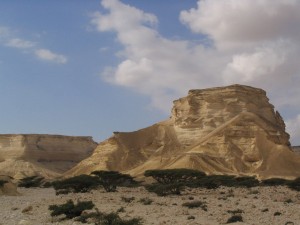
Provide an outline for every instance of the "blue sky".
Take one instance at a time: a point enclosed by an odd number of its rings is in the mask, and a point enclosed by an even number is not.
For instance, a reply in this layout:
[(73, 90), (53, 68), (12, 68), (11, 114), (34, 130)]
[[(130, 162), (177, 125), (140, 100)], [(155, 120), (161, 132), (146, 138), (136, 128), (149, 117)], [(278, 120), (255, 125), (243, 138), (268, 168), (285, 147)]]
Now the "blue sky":
[(161, 1), (157, 0), (88, 0), (62, 0), (58, 1), (38, 0), (12, 0), (0, 2), (0, 113), (1, 133), (43, 133), (92, 136), (98, 141), (103, 140), (111, 135), (113, 131), (131, 131), (142, 128), (169, 117), (173, 99), (186, 95), (190, 88), (202, 88), (239, 83), (260, 87), (266, 90), (270, 99), (285, 119), (294, 144), (300, 144), (300, 106), (299, 75), (300, 67), (296, 59), (300, 54), (298, 25), (300, 21), (300, 4), (295, 1), (277, 0), (273, 2), (266, 0), (233, 0), (227, 1), (209, 0), (204, 1), (188, 0)]

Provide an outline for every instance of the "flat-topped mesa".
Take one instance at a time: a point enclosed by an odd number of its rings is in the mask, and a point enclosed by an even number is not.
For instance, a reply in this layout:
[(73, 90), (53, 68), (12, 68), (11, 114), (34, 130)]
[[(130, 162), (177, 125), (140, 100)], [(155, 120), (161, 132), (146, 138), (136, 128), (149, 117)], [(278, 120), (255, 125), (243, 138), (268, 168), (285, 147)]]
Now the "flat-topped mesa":
[(91, 156), (81, 162), (64, 175), (68, 176), (89, 173), (95, 170), (116, 170), (136, 176), (142, 175), (145, 170), (156, 169), (188, 168), (201, 170), (209, 174), (228, 174), (257, 176), (261, 178), (279, 177), (291, 179), (300, 176), (300, 158), (290, 149), (289, 136), (285, 131), (285, 124), (278, 112), (274, 112), (274, 106), (270, 104), (265, 91), (253, 87), (238, 85), (231, 86), (189, 91), (187, 96), (174, 101), (171, 118), (140, 130), (132, 132), (119, 132), (110, 138), (100, 143)]
[(172, 111), (172, 116), (175, 120), (175, 124), (181, 127), (198, 127), (203, 128), (212, 127), (212, 129), (222, 124), (242, 112), (251, 112), (258, 115), (274, 124), (280, 125), (284, 131), (284, 123), (281, 118), (279, 119), (274, 111), (274, 107), (269, 101), (264, 90), (247, 86), (235, 85), (231, 85), (233, 86), (213, 88), (198, 90), (191, 90), (188, 92), (188, 96), (174, 101), (174, 105)]
[[(285, 131), (285, 125), (283, 120), (278, 112), (274, 110), (274, 106), (270, 104), (265, 91), (261, 89), (248, 86), (238, 85), (230, 85), (232, 86), (212, 88), (199, 90), (190, 90), (187, 97), (181, 98), (173, 102), (174, 104), (171, 117), (174, 121), (175, 128), (179, 134), (179, 136), (185, 136), (186, 131), (197, 133), (197, 137), (193, 137), (193, 139), (198, 139), (208, 134), (218, 127), (229, 121), (239, 115), (245, 114), (246, 112), (255, 114), (267, 123), (272, 125), (273, 129), (269, 133), (281, 134), (281, 138), (280, 143), (289, 145), (289, 136)], [(194, 141), (190, 140), (181, 140), (189, 146)]]
[(0, 175), (8, 175), (17, 178), (33, 175), (39, 175), (47, 177), (52, 177), (57, 176), (69, 169), (82, 160), (89, 157), (98, 144), (92, 140), (92, 137), (72, 136), (38, 134), (37, 134), (4, 134), (0, 136)]

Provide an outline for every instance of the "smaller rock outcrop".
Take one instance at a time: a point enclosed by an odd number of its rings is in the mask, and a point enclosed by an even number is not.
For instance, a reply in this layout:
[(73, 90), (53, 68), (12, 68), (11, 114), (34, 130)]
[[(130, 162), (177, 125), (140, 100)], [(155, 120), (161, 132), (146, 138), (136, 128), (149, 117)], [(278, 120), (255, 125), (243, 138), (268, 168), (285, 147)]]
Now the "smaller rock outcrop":
[[(13, 179), (12, 177), (0, 175), (0, 181), (2, 184), (0, 186), (0, 196), (2, 195), (15, 196), (20, 195), (18, 191), (17, 190), (17, 185), (11, 181), (13, 181)], [(3, 181), (5, 182), (2, 182)]]
[(78, 137), (58, 135), (23, 134), (5, 134), (0, 136), (0, 175), (7, 175), (19, 179), (24, 177), (37, 175), (49, 178), (60, 176), (64, 172), (68, 170), (82, 160), (88, 157), (96, 147), (97, 143), (93, 141), (91, 137)]

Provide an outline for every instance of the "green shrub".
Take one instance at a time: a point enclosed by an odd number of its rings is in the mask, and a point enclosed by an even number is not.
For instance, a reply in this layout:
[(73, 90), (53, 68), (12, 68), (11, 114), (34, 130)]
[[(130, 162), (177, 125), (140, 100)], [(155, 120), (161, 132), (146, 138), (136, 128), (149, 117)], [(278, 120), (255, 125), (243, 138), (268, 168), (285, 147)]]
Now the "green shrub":
[(288, 187), (293, 190), (298, 191), (300, 191), (300, 177), (298, 178), (294, 179), (296, 180), (290, 181), (288, 183)]
[(241, 215), (234, 215), (232, 216), (228, 219), (226, 223), (228, 224), (228, 223), (243, 222), (243, 219)]
[(188, 218), (186, 219), (190, 220), (194, 220), (195, 218), (195, 216), (188, 216)]
[(84, 175), (80, 175), (78, 176), (77, 176), (58, 181), (56, 181), (52, 183), (57, 195), (60, 194), (67, 194), (71, 192), (79, 193), (79, 192), (83, 193), (88, 192), (93, 189), (99, 186), (99, 182), (98, 181), (94, 176)]
[(259, 181), (254, 177), (237, 177), (235, 178), (236, 182), (234, 187), (245, 187), (249, 188), (251, 187), (255, 187), (259, 186)]
[(153, 177), (158, 183), (165, 184), (184, 183), (192, 182), (198, 179), (206, 176), (207, 175), (203, 172), (197, 170), (187, 169), (168, 169), (164, 170), (149, 170), (145, 171), (144, 175), (147, 177)]
[(43, 182), (44, 178), (39, 176), (29, 176), (31, 177), (26, 177), (21, 179), (19, 182), (18, 186), (21, 187), (29, 188), (34, 187), (41, 187)]
[(190, 201), (192, 202), (187, 202), (182, 204), (182, 206), (190, 208), (200, 208), (205, 211), (207, 211), (207, 206), (205, 202), (197, 201)]
[(142, 224), (141, 219), (139, 218), (134, 218), (127, 220), (119, 218), (121, 217), (116, 213), (111, 213), (107, 214), (103, 213), (102, 217), (99, 221), (98, 219), (99, 224), (108, 225), (138, 225)]
[(83, 223), (85, 223), (89, 220), (90, 221), (91, 220), (97, 225), (141, 225), (142, 223), (142, 219), (140, 218), (134, 218), (127, 220), (120, 218), (119, 214), (114, 212), (110, 213), (107, 213), (99, 212), (96, 208), (96, 212), (94, 212), (86, 214), (80, 216), (77, 220)]
[(283, 213), (280, 212), (276, 212), (275, 211), (274, 216), (279, 216)]
[(202, 172), (197, 170), (185, 169), (168, 169), (164, 170), (149, 170), (145, 171), (144, 175), (147, 177), (153, 177), (157, 182), (158, 183), (151, 184), (146, 186), (146, 189), (151, 192), (153, 192), (160, 196), (163, 196), (173, 194), (180, 195), (182, 190), (183, 191), (185, 186), (188, 186), (189, 183), (191, 183), (195, 182), (206, 175)]
[(46, 182), (43, 182), (41, 187), (46, 188), (48, 188), (53, 187), (53, 183), (49, 181), (44, 181)]
[(1, 187), (6, 183), (9, 181), (1, 180), (0, 181), (0, 187)]
[(68, 200), (65, 204), (57, 205), (51, 205), (49, 206), (49, 210), (52, 211), (51, 214), (51, 216), (56, 216), (64, 214), (68, 220), (69, 219), (70, 219), (80, 216), (83, 211), (92, 209), (94, 206), (95, 205), (91, 202), (93, 201), (81, 201), (83, 202), (78, 201), (76, 205), (74, 203), (72, 200)]
[(117, 186), (124, 186), (128, 187), (129, 186), (133, 186), (137, 185), (137, 183), (134, 179), (134, 178), (127, 174), (123, 174), (116, 171), (95, 171), (91, 173), (91, 174), (98, 178), (98, 181), (101, 186), (108, 192), (114, 192), (117, 190)]
[(289, 182), (289, 181), (284, 179), (278, 178), (269, 178), (271, 179), (262, 180), (261, 185), (264, 186), (284, 186), (288, 184)]
[(226, 175), (210, 175), (201, 178), (187, 185), (190, 187), (202, 188), (211, 189), (215, 189), (221, 186), (233, 187), (236, 186), (236, 180), (234, 176)]

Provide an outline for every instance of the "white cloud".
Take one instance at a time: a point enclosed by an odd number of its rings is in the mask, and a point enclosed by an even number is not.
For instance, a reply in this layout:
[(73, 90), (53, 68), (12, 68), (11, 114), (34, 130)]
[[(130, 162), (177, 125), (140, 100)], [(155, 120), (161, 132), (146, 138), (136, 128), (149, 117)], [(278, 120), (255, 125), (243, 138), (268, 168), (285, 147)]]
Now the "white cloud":
[[(105, 78), (112, 83), (130, 88), (152, 97), (152, 102), (154, 106), (169, 111), (172, 98), (185, 94), (188, 88), (205, 87), (215, 78), (211, 75), (216, 71), (214, 67), (219, 62), (205, 62), (205, 69), (202, 60), (212, 54), (211, 50), (206, 49), (202, 46), (197, 46), (194, 48), (189, 47), (190, 42), (184, 41), (175, 41), (164, 38), (156, 31), (155, 26), (157, 19), (154, 15), (142, 12), (141, 10), (123, 4), (118, 1), (102, 1), (103, 6), (111, 12), (108, 14), (95, 13), (91, 21), (99, 31), (116, 31), (118, 40), (124, 47), (124, 50), (121, 55), (126, 59), (113, 69), (106, 69), (105, 74)], [(206, 71), (199, 77), (199, 71)], [(166, 102), (161, 101), (167, 98)]]
[[(223, 78), (225, 82), (230, 83), (237, 81), (249, 83), (254, 83), (259, 80), (260, 81), (264, 79), (269, 79), (272, 77), (276, 76), (281, 69), (280, 68), (285, 65), (287, 58), (289, 54), (289, 46), (285, 44), (281, 43), (277, 43), (269, 46), (258, 47), (252, 51), (247, 52), (242, 51), (238, 53), (232, 55), (232, 61), (228, 63), (223, 73)], [(285, 79), (287, 78), (283, 77)]]
[(35, 55), (37, 57), (42, 60), (55, 62), (60, 64), (64, 64), (68, 61), (66, 56), (52, 52), (51, 50), (40, 48), (38, 43), (18, 37), (15, 32), (11, 29), (7, 27), (0, 26), (0, 45), (2, 45), (8, 47), (15, 48), (21, 50), (24, 52)]
[(240, 47), (248, 44), (252, 45), (256, 45), (256, 42), (262, 42), (276, 39), (289, 38), (299, 38), (300, 34), (300, 30), (297, 29), (300, 19), (300, 2), (296, 0), (228, 0), (224, 1), (216, 0), (200, 0), (197, 8), (193, 8), (187, 11), (181, 11), (180, 18), (182, 22), (190, 27), (193, 32), (200, 33), (204, 33), (210, 35), (218, 47), (229, 47), (236, 46)]
[(233, 83), (240, 83), (259, 87), (265, 89), (271, 98), (272, 103), (281, 108), (288, 106), (291, 110), (300, 112), (300, 105), (295, 103), (299, 101), (300, 65), (298, 61), (300, 54), (300, 30), (298, 26), (300, 22), (300, 1), (292, 0), (207, 0), (199, 0), (197, 8), (181, 11), (180, 20), (194, 32), (199, 34), (199, 39), (205, 35), (211, 39), (212, 47), (199, 44), (197, 45), (188, 40), (173, 40), (165, 38), (159, 34), (156, 28), (158, 20), (155, 16), (128, 5), (124, 4), (117, 0), (102, 0), (102, 6), (109, 12), (105, 14), (97, 12), (93, 14), (91, 22), (100, 32), (112, 31), (116, 33), (117, 39), (123, 46), (123, 51), (119, 55), (122, 60), (118, 66), (106, 69), (103, 73), (104, 78), (111, 83), (129, 88), (151, 97), (153, 106), (169, 112), (172, 99), (185, 95), (188, 89), (227, 85)]
[(27, 48), (31, 48), (35, 46), (35, 43), (30, 41), (19, 39), (21, 38), (12, 38), (7, 41), (6, 46), (17, 48), (25, 49)]
[(47, 49), (39, 49), (35, 51), (35, 55), (39, 58), (46, 61), (55, 62), (61, 64), (65, 64), (67, 62), (67, 58), (63, 55), (58, 54), (54, 53), (51, 51)]

